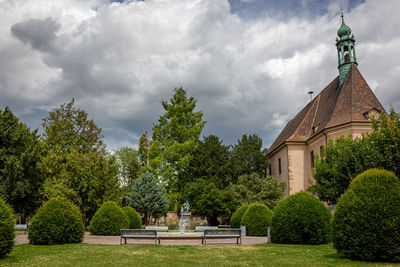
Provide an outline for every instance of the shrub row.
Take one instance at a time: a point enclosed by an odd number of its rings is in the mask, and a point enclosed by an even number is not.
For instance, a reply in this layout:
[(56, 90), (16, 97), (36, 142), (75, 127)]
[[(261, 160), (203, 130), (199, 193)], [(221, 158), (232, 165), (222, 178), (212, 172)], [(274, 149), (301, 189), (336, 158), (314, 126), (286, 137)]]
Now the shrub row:
[(370, 169), (354, 178), (346, 192), (340, 197), (332, 219), (329, 211), (324, 204), (311, 194), (304, 192), (300, 192), (282, 200), (272, 213), (268, 208), (261, 204), (245, 205), (239, 208), (233, 215), (231, 219), (231, 225), (236, 228), (241, 225), (245, 225), (249, 235), (267, 235), (266, 229), (270, 224), (272, 242), (277, 243), (300, 244), (319, 244), (328, 243), (331, 238), (339, 254), (352, 259), (368, 261), (383, 261), (400, 262), (400, 179), (391, 172), (378, 169)]
[(6, 255), (11, 252), (13, 246), (14, 234), (14, 220), (13, 218), (11, 209), (7, 206), (3, 199), (0, 198), (0, 259), (4, 257)]
[(236, 228), (241, 225), (246, 226), (247, 234), (251, 236), (266, 236), (268, 233), (268, 227), (271, 226), (271, 234), (272, 242), (279, 243), (302, 244), (321, 244), (329, 242), (330, 224), (331, 214), (324, 204), (311, 194), (304, 192), (300, 192), (287, 198), (280, 202), (273, 212), (266, 206), (262, 204), (243, 205), (232, 215), (231, 222), (231, 227)]

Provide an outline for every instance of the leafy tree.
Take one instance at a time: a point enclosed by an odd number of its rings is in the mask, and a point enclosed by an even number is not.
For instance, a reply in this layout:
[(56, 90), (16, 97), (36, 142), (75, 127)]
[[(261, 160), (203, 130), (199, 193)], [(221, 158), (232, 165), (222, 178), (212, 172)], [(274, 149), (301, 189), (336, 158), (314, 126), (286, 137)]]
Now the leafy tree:
[(133, 148), (127, 147), (123, 147), (119, 149), (115, 152), (116, 156), (120, 165), (120, 176), (122, 179), (122, 184), (125, 185), (129, 186), (133, 184), (133, 181), (137, 179), (140, 173), (140, 165), (141, 165), (139, 152)]
[(393, 171), (396, 175), (400, 176), (400, 167), (398, 163), (400, 162), (400, 114), (396, 113), (391, 107), (389, 118), (382, 112), (380, 121), (373, 121), (373, 129), (371, 133), (364, 135), (360, 138), (353, 139), (350, 134), (347, 138), (341, 137), (337, 139), (335, 145), (331, 139), (328, 145), (322, 151), (321, 159), (316, 161), (313, 177), (317, 183), (309, 189), (318, 194), (321, 200), (325, 201), (331, 204), (336, 204), (339, 198), (345, 191), (354, 177), (366, 170), (372, 168), (384, 168), (388, 170)]
[(43, 179), (37, 166), (42, 154), (42, 149), (37, 130), (32, 131), (14, 115), (10, 109), (6, 107), (4, 110), (0, 110), (0, 195), (3, 195), (6, 202), (12, 206), (15, 212), (21, 215), (22, 223), (25, 223), (26, 218), (36, 210), (40, 206), (41, 202), (40, 189), (43, 183)]
[(256, 173), (248, 175), (243, 175), (239, 177), (237, 184), (232, 184), (231, 188), (235, 196), (241, 205), (246, 204), (250, 204), (257, 203), (264, 204), (272, 209), (276, 206), (283, 196), (285, 187), (285, 183), (283, 182), (279, 183), (275, 178), (271, 176), (261, 177)]
[(265, 151), (262, 150), (262, 140), (259, 136), (255, 134), (247, 136), (245, 133), (239, 141), (233, 147), (231, 153), (231, 160), (233, 175), (233, 181), (235, 184), (239, 176), (246, 174), (257, 173), (262, 177), (266, 177), (266, 172), (268, 165), (267, 161), (265, 157)]
[(198, 179), (196, 182), (187, 184), (183, 192), (183, 201), (187, 200), (190, 204), (192, 213), (202, 217), (206, 217), (209, 225), (219, 225), (218, 217), (230, 217), (237, 207), (237, 202), (231, 190), (230, 189), (220, 190), (212, 183), (203, 179)]
[(313, 176), (317, 183), (311, 187), (311, 191), (318, 193), (319, 198), (323, 201), (326, 201), (330, 204), (335, 204), (340, 195), (346, 190), (351, 180), (358, 174), (364, 170), (365, 166), (362, 156), (362, 152), (361, 145), (365, 142), (361, 142), (358, 139), (354, 140), (350, 134), (347, 138), (340, 136), (335, 143), (330, 139), (327, 146), (323, 148), (321, 160), (316, 157), (315, 167)]
[(150, 216), (154, 218), (160, 218), (166, 211), (168, 207), (168, 201), (166, 197), (164, 189), (162, 185), (158, 183), (155, 177), (152, 173), (147, 172), (141, 175), (139, 179), (135, 181), (131, 188), (130, 192), (125, 196), (125, 202), (139, 212), (144, 214), (144, 223), (147, 225)]
[(91, 152), (82, 154), (72, 150), (71, 152), (66, 154), (64, 168), (57, 178), (49, 178), (46, 182), (45, 193), (47, 198), (59, 196), (69, 197), (80, 209), (83, 214), (86, 225), (103, 202), (107, 200), (117, 200), (119, 192), (118, 169), (115, 157), (111, 156), (104, 156), (100, 155), (96, 152)]
[(192, 182), (199, 178), (215, 183), (217, 188), (222, 189), (229, 185), (230, 179), (230, 162), (229, 155), (230, 157), (229, 147), (222, 144), (218, 137), (214, 135), (209, 135), (199, 142), (198, 146), (194, 155), (183, 175), (183, 183)]
[(49, 197), (56, 196), (64, 196), (75, 202), (82, 211), (85, 221), (86, 225), (103, 201), (116, 198), (119, 191), (118, 170), (118, 165), (115, 157), (106, 155), (105, 146), (102, 141), (101, 129), (93, 121), (88, 119), (88, 115), (86, 111), (74, 107), (74, 99), (70, 103), (64, 104), (50, 112), (48, 117), (43, 120), (44, 131), (43, 136), (45, 147), (47, 151), (40, 164), (46, 179), (44, 194)]
[(200, 134), (206, 122), (202, 120), (203, 113), (199, 111), (194, 111), (197, 101), (192, 97), (187, 97), (187, 92), (181, 88), (175, 88), (173, 97), (168, 101), (162, 101), (162, 105), (166, 112), (159, 119), (157, 124), (153, 124), (153, 132), (152, 143), (149, 150), (149, 159), (150, 167), (155, 170), (158, 176), (162, 178), (168, 190), (172, 192), (179, 192), (182, 186), (179, 182), (182, 172), (189, 164), (197, 147)]
[(66, 104), (63, 104), (58, 108), (50, 112), (48, 117), (44, 119), (42, 124), (44, 129), (43, 134), (43, 138), (45, 139), (48, 150), (52, 150), (61, 154), (65, 152), (68, 152), (71, 147), (81, 153), (91, 152), (89, 151), (104, 152), (106, 150), (102, 140), (102, 130), (95, 124), (93, 120), (89, 120), (87, 112), (81, 109), (74, 107), (74, 98), (72, 101)]

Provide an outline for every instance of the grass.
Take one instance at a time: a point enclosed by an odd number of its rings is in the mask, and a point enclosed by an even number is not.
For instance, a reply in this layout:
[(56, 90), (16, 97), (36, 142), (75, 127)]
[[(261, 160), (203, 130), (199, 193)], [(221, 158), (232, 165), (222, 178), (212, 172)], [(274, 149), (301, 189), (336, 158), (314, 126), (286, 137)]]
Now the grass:
[(15, 246), (10, 254), (0, 261), (0, 266), (99, 266), (297, 266), (380, 266), (399, 266), (398, 264), (382, 263), (371, 263), (354, 261), (340, 257), (331, 245), (308, 246), (304, 245), (283, 245), (273, 244), (249, 246), (244, 245), (240, 246), (231, 245), (219, 246), (212, 245), (208, 246), (166, 246), (144, 245), (128, 245), (124, 246), (106, 245), (72, 244), (48, 246), (38, 246), (26, 244)]

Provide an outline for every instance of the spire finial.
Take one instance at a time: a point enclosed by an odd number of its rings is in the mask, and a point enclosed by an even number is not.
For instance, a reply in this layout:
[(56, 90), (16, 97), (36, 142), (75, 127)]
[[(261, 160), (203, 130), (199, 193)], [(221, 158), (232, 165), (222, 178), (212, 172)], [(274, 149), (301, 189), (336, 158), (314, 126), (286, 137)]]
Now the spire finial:
[(342, 1), (340, 1), (341, 15), (342, 21), (344, 17), (343, 13), (343, 10)]

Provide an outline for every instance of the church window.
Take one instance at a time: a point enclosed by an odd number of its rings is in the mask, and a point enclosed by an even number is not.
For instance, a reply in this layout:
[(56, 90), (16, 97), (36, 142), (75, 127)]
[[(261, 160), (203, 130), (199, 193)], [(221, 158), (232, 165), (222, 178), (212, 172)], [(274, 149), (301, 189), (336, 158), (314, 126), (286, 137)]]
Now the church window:
[(278, 169), (280, 175), (282, 173), (281, 166), (281, 158), (279, 158), (278, 161)]
[(314, 151), (311, 151), (310, 154), (311, 166), (313, 169), (314, 165)]
[(322, 158), (323, 147), (325, 146), (321, 145), (320, 148), (320, 158)]

